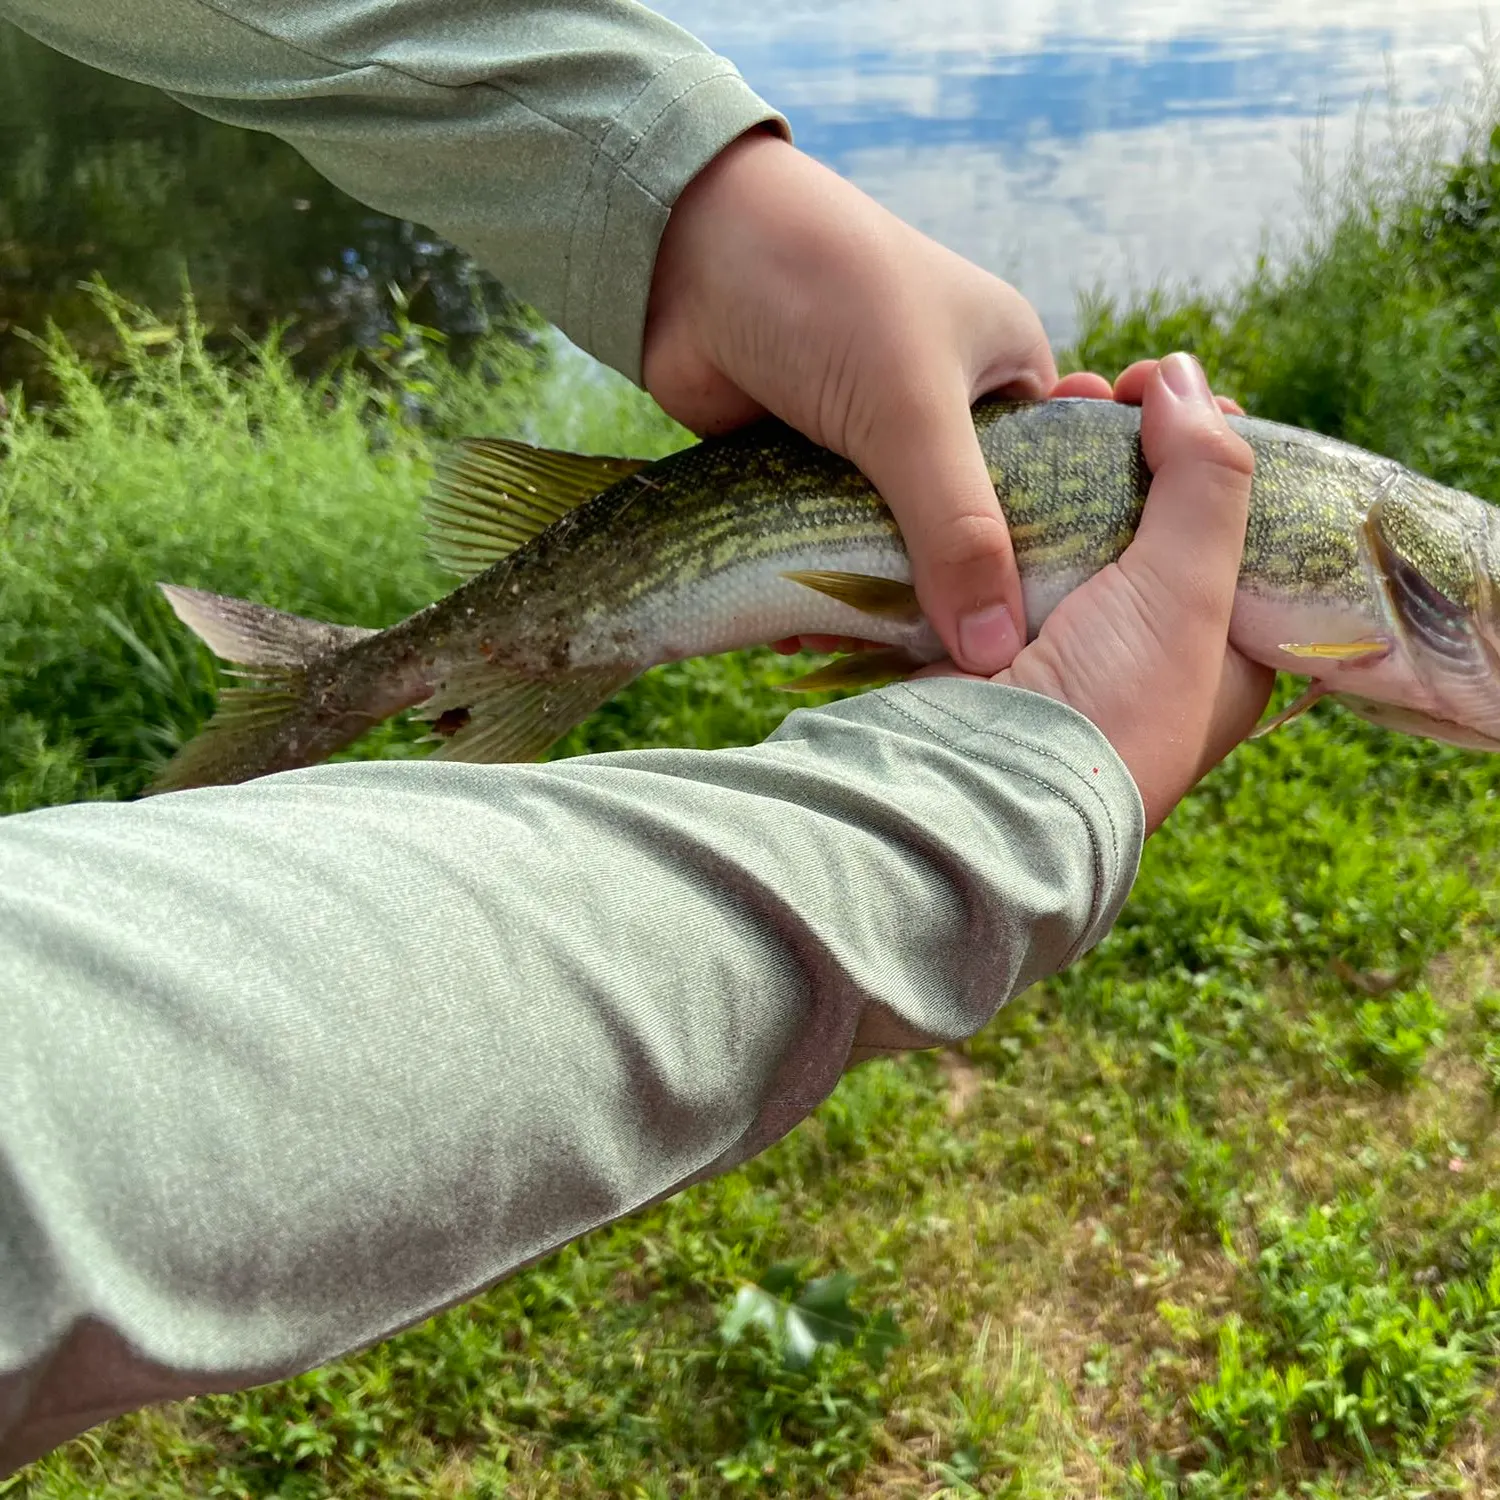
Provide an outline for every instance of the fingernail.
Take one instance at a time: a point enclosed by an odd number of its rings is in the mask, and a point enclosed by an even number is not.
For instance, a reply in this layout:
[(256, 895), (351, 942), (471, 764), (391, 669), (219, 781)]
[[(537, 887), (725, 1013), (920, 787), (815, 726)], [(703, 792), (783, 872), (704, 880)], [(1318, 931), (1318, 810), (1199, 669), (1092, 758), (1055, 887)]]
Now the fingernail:
[(1161, 361), (1160, 369), (1164, 382), (1175, 395), (1185, 401), (1196, 401), (1213, 406), (1213, 398), (1201, 365), (1193, 356), (1183, 353), (1173, 353)]
[(1002, 603), (974, 611), (960, 619), (958, 632), (960, 649), (964, 658), (962, 665), (973, 672), (998, 672), (1008, 666), (1019, 650), (1022, 643), (1010, 610)]

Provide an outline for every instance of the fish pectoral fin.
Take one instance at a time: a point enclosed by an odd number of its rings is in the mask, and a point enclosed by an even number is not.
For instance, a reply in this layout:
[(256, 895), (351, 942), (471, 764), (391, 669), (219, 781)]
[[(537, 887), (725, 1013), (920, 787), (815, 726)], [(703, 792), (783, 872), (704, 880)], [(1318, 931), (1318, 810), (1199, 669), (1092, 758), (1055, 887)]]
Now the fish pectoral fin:
[(638, 675), (636, 669), (612, 667), (570, 671), (553, 679), (538, 679), (489, 670), (477, 672), (465, 681), (448, 684), (430, 702), (423, 716), (432, 718), (437, 735), (448, 734), (431, 758), (468, 763), (508, 763), (533, 761)]
[(534, 447), (515, 440), (468, 438), (457, 441), (440, 460), (425, 511), (433, 557), (441, 565), (463, 576), (472, 576), (521, 547), (582, 504), (647, 465), (647, 460), (575, 454)]
[(1347, 642), (1307, 643), (1280, 643), (1278, 649), (1290, 655), (1302, 658), (1339, 661), (1372, 665), (1390, 654), (1392, 647), (1387, 639)]
[(883, 619), (914, 623), (923, 617), (913, 585), (898, 580), (856, 573), (824, 570), (785, 571), (782, 576), (853, 608)]
[(1315, 680), (1289, 706), (1254, 729), (1249, 738), (1256, 739), (1266, 736), (1278, 729), (1283, 727), (1302, 715), (1329, 692), (1328, 684)]
[(785, 692), (810, 692), (878, 685), (907, 676), (923, 664), (904, 650), (893, 648), (857, 652), (841, 657), (791, 681), (776, 684), (777, 690)]

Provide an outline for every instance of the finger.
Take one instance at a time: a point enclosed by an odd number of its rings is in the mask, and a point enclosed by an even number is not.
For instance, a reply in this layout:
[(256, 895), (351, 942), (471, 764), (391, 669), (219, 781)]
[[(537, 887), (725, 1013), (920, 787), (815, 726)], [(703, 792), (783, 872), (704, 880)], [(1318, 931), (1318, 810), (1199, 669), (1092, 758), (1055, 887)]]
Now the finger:
[[(1136, 361), (1118, 376), (1113, 389), (1113, 398), (1126, 404), (1140, 404), (1145, 387), (1160, 361), (1153, 359)], [(1230, 397), (1216, 395), (1215, 400), (1223, 412), (1239, 416), (1245, 415), (1243, 408)]]
[(953, 331), (970, 349), (970, 402), (988, 393), (1001, 393), (1019, 400), (1043, 400), (1058, 384), (1058, 372), (1044, 327), (1034, 308), (1016, 289), (1000, 279), (981, 273), (976, 293), (969, 303), (967, 322)]
[(1225, 652), (1223, 669), (1205, 738), (1205, 753), (1197, 773), (1198, 780), (1219, 763), (1252, 732), (1265, 710), (1275, 681), (1275, 672), (1230, 647)]
[(1077, 398), (1109, 400), (1113, 394), (1109, 381), (1102, 376), (1091, 372), (1078, 372), (1062, 377), (1050, 393), (1050, 399)]
[(1212, 630), (1226, 629), (1244, 545), (1254, 461), (1249, 445), (1230, 428), (1209, 391), (1201, 366), (1188, 355), (1170, 355), (1152, 375), (1143, 393), (1142, 446), (1153, 479), (1137, 534), (1121, 563), (1131, 572), (1149, 571), (1162, 597)]
[(1122, 371), (1114, 383), (1113, 394), (1115, 400), (1126, 404), (1141, 405), (1144, 392), (1161, 361), (1154, 359), (1146, 359), (1135, 362)]
[(848, 454), (880, 492), (893, 513), (911, 555), (915, 587), (925, 613), (953, 659), (966, 670), (990, 676), (1007, 666), (1023, 644), (1024, 612), (1020, 580), (1009, 535), (975, 432), (964, 390), (951, 388), (947, 399), (912, 413), (905, 425), (887, 423), (871, 431), (858, 452)]

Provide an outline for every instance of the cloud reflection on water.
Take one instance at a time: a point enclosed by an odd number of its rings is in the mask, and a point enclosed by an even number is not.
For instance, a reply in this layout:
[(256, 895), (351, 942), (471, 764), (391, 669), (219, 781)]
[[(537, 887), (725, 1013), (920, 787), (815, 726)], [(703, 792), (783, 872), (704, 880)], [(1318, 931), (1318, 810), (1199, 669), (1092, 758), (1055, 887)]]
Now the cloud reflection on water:
[(1077, 288), (1100, 284), (1115, 292), (1161, 279), (1221, 284), (1251, 263), (1267, 231), (1291, 228), (1301, 217), (1302, 158), (1314, 130), (1326, 159), (1338, 160), (1354, 141), (1363, 105), (1384, 106), (1392, 81), (1404, 107), (1429, 107), (1471, 78), (1484, 15), (1477, 6), (1436, 0), (1340, 0), (1315, 6), (1284, 0), (1250, 6), (1230, 0), (1128, 0), (1110, 5), (1068, 0), (875, 0), (808, 5), (792, 0), (761, 0), (754, 8), (724, 0), (656, 0), (655, 6), (734, 60), (754, 87), (789, 116), (801, 145), (942, 242), (1016, 281), (1038, 306), (1056, 340), (1069, 336)]

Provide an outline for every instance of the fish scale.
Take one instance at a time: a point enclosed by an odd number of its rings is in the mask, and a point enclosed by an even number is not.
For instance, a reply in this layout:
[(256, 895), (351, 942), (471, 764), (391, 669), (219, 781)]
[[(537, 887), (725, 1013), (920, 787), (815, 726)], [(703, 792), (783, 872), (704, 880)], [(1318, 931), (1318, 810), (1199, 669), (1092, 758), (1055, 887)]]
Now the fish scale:
[[(382, 632), (327, 628), (251, 603), (164, 585), (173, 609), (223, 658), (251, 670), (251, 682), (223, 693), (216, 717), (165, 769), (154, 790), (245, 779), (322, 760), (389, 715), (415, 706), (434, 722), (441, 757), (476, 760), (532, 759), (642, 672), (663, 662), (804, 634), (854, 636), (884, 649), (843, 659), (801, 681), (804, 686), (859, 685), (902, 675), (943, 653), (911, 590), (911, 567), (893, 516), (855, 466), (770, 420), (650, 463), (553, 453), (502, 440), (469, 440), (441, 468), (430, 509), (438, 556), (473, 574), (446, 597)], [(1253, 418), (1229, 418), (1256, 454), (1246, 542), (1229, 638), (1253, 660), (1312, 679), (1294, 712), (1325, 693), (1388, 727), (1478, 748), (1500, 749), (1500, 619), (1496, 618), (1500, 524), (1493, 508), (1347, 443)], [(1109, 401), (1067, 400), (1024, 404), (985, 399), (974, 408), (975, 431), (1012, 534), (1032, 639), (1063, 596), (1121, 555), (1136, 530), (1149, 486), (1137, 409)]]

